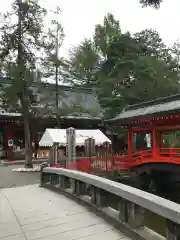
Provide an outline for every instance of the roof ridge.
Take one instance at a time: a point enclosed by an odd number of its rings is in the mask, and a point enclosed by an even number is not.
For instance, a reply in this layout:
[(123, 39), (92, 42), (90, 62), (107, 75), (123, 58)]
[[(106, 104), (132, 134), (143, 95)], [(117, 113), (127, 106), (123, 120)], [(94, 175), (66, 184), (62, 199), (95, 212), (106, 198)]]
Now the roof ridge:
[[(72, 86), (59, 84), (57, 85), (61, 88), (63, 88), (63, 90), (69, 90), (73, 91), (78, 90), (76, 91), (81, 90), (85, 92), (93, 93), (93, 92), (92, 88), (87, 88), (79, 86), (75, 85), (77, 86)], [(55, 87), (55, 83), (51, 83), (42, 81), (38, 82), (33, 82), (33, 85), (37, 85), (40, 84), (48, 86)], [(11, 83), (11, 79), (4, 77), (0, 77), (0, 85), (1, 83), (4, 84), (9, 83), (9, 84)]]
[(150, 106), (155, 105), (161, 104), (174, 101), (176, 100), (180, 100), (180, 93), (172, 95), (169, 96), (163, 97), (162, 97), (152, 100), (139, 103), (126, 106), (123, 111), (125, 112), (131, 110), (135, 110), (139, 108), (142, 108)]

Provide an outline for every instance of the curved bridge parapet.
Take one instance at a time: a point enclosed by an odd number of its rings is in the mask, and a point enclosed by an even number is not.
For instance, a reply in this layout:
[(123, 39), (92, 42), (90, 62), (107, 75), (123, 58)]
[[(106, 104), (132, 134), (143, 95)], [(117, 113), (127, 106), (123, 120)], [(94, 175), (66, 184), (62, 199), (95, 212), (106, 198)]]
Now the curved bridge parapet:
[[(180, 233), (180, 205), (157, 196), (126, 185), (93, 175), (73, 170), (58, 168), (42, 167), (41, 172), (41, 186), (46, 187), (52, 187), (60, 190), (82, 201), (102, 213), (106, 216), (125, 229), (141, 239), (162, 239), (175, 240), (179, 239)], [(145, 209), (161, 216), (165, 221), (165, 234), (163, 236), (148, 228), (145, 224)], [(118, 199), (116, 206), (112, 204), (114, 198)]]

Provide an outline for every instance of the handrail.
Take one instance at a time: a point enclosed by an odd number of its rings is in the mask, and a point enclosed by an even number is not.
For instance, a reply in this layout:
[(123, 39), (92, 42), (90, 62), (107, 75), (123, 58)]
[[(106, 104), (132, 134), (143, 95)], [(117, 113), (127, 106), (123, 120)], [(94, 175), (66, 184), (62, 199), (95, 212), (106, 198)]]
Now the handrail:
[(66, 164), (65, 163), (53, 164), (52, 163), (51, 167), (62, 168), (71, 168), (79, 170), (83, 172), (92, 173), (93, 173), (94, 170), (111, 171), (116, 170), (120, 170), (127, 171), (129, 168), (131, 163), (128, 157), (129, 156), (123, 155), (125, 156), (115, 156), (99, 157), (93, 156), (95, 157), (85, 157), (77, 158), (75, 162)]
[(132, 166), (134, 166), (146, 163), (164, 163), (162, 162), (169, 163), (180, 164), (180, 148), (159, 148), (158, 150), (158, 154), (156, 158), (154, 158), (153, 153), (153, 151), (149, 149), (150, 150), (145, 150), (134, 152), (132, 155)]
[(132, 157), (131, 159), (126, 155), (116, 156), (112, 156), (96, 157), (98, 156), (90, 157), (85, 157), (77, 158), (75, 163), (69, 163), (68, 166), (62, 163), (57, 165), (58, 167), (62, 167), (75, 168), (78, 170), (85, 172), (92, 173), (96, 170), (109, 171), (120, 170), (124, 171), (128, 171), (130, 169), (129, 168), (148, 163), (169, 163), (180, 164), (180, 148), (159, 148), (157, 158), (154, 158), (152, 149), (137, 151), (132, 153)]
[(176, 163), (176, 164), (180, 164), (180, 148), (160, 148), (159, 153), (159, 157), (161, 161), (166, 160), (166, 162), (169, 158), (169, 162)]
[(180, 148), (160, 148), (160, 150), (180, 150)]
[[(115, 195), (119, 197), (120, 205), (119, 213), (115, 216), (113, 218), (127, 226), (127, 225), (133, 229), (135, 228), (136, 234), (138, 229), (141, 229), (139, 234), (145, 234), (146, 228), (141, 227), (145, 227), (144, 216), (144, 209), (147, 209), (161, 216), (166, 219), (166, 231), (166, 239), (170, 239), (174, 233), (175, 237), (173, 239), (179, 235), (180, 227), (180, 205), (173, 202), (154, 195), (129, 186), (119, 183), (97, 176), (73, 170), (57, 168), (42, 167), (41, 172), (41, 186), (53, 186), (60, 189), (70, 193), (82, 200), (86, 198), (81, 196), (87, 195), (87, 186), (91, 186), (90, 203), (97, 207), (100, 210), (104, 211), (105, 207), (109, 207), (108, 199), (109, 194)], [(145, 239), (149, 239), (146, 234)], [(69, 191), (70, 187), (73, 191)], [(129, 211), (129, 215), (125, 214)]]

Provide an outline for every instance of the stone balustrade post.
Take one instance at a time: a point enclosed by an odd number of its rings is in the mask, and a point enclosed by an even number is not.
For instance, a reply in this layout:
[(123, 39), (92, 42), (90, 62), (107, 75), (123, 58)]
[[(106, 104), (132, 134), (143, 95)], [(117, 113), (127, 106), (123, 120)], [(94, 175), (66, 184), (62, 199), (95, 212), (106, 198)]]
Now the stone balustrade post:
[(166, 220), (166, 239), (169, 240), (180, 240), (180, 224), (175, 223), (169, 220)]
[(124, 223), (128, 222), (128, 201), (125, 199), (121, 199), (119, 205), (119, 220)]
[(71, 183), (72, 186), (73, 194), (76, 194), (78, 196), (87, 194), (86, 193), (86, 184), (85, 183), (78, 180), (74, 180), (76, 179), (72, 180), (72, 185)]
[(127, 224), (131, 227), (133, 228), (137, 228), (141, 227), (145, 225), (144, 216), (144, 209), (141, 207), (122, 198), (119, 204), (119, 219), (123, 222)]
[(59, 182), (59, 176), (55, 174), (51, 174), (53, 175), (50, 175), (50, 184), (53, 185), (53, 186), (58, 184)]
[(71, 185), (72, 193), (76, 195), (77, 184), (77, 180), (76, 179), (72, 179), (70, 180), (71, 184), (70, 182)]
[(42, 187), (45, 182), (45, 177), (46, 179), (45, 173), (44, 175), (43, 170), (44, 168), (49, 166), (49, 164), (45, 162), (46, 163), (42, 163), (40, 171), (40, 187)]
[(96, 187), (92, 186), (91, 189), (91, 200), (92, 204), (96, 204)]
[(96, 195), (96, 203), (98, 207), (103, 207), (108, 206), (108, 202), (109, 196), (108, 192), (105, 191), (101, 189), (97, 188)]
[(91, 197), (91, 201), (92, 203), (97, 205), (99, 207), (103, 207), (108, 206), (109, 195), (108, 192), (105, 191), (99, 188), (93, 187), (92, 186)]
[(139, 228), (144, 226), (145, 225), (144, 214), (144, 209), (138, 205), (134, 203), (129, 203), (128, 206), (128, 217), (129, 215), (128, 221), (128, 225), (132, 227), (133, 228)]
[(77, 181), (76, 189), (76, 193), (78, 196), (81, 195), (85, 195), (87, 191), (86, 190), (86, 184), (80, 181)]
[(64, 189), (68, 188), (69, 183), (69, 179), (65, 176), (61, 175), (59, 178), (59, 184), (61, 189)]

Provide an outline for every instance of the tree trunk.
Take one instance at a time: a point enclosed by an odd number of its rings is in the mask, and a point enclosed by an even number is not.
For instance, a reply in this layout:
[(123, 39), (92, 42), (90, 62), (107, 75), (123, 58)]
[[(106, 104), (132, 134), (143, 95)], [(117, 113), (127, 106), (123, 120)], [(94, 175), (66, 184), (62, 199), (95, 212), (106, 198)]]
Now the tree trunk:
[(32, 154), (31, 139), (30, 128), (29, 124), (29, 120), (28, 116), (25, 116), (24, 114), (24, 128), (25, 144), (25, 155), (26, 167), (32, 168), (33, 167), (32, 160)]
[[(59, 110), (59, 92), (58, 79), (58, 75), (59, 67), (58, 63), (56, 62), (55, 67), (55, 74), (56, 90), (56, 104), (55, 102), (56, 106), (56, 120), (57, 128), (60, 128), (60, 118), (58, 110)], [(58, 41), (59, 35), (59, 30), (57, 25), (56, 45), (56, 60), (57, 61), (59, 52), (59, 39)]]
[(58, 67), (56, 64), (55, 76), (56, 80), (55, 78), (56, 82), (56, 103), (55, 101), (56, 107), (56, 122), (57, 128), (60, 128), (60, 119), (58, 111), (59, 99), (59, 91), (58, 86), (59, 88), (58, 83)]
[(28, 100), (28, 95), (27, 90), (25, 84), (24, 87), (24, 92), (22, 97), (21, 98), (21, 103), (23, 112), (24, 124), (24, 128), (25, 146), (25, 158), (26, 164), (25, 162), (25, 167), (30, 168), (34, 167), (33, 166), (32, 161), (32, 152), (31, 135), (30, 130), (29, 117)]
[(24, 121), (24, 126), (25, 146), (25, 161), (26, 159), (25, 167), (33, 167), (32, 160), (32, 154), (31, 139), (29, 122), (29, 118), (28, 91), (27, 87), (26, 80), (24, 77), (25, 62), (24, 61), (23, 56), (24, 52), (23, 54), (22, 32), (22, 20), (23, 22), (22, 13), (23, 9), (22, 8), (22, 0), (18, 0), (18, 8), (19, 6), (18, 13), (18, 49), (17, 64), (19, 68), (19, 79), (21, 82), (23, 91), (18, 93), (21, 102), (22, 110)]

